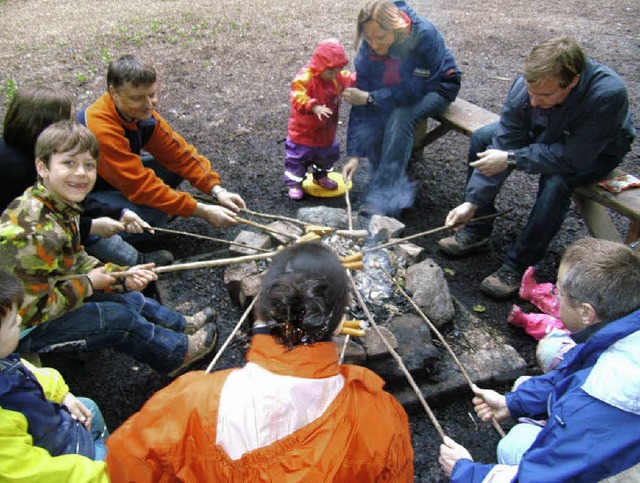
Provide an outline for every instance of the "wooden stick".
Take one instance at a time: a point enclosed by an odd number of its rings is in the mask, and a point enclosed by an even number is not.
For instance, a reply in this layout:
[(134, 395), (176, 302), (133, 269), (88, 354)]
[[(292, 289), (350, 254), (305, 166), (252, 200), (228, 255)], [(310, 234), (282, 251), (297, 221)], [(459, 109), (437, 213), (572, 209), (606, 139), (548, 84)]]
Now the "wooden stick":
[(345, 200), (347, 208), (347, 215), (348, 227), (349, 231), (352, 231), (353, 229), (352, 210), (350, 200), (348, 184), (349, 183), (349, 179), (345, 179)]
[(231, 333), (228, 337), (207, 368), (205, 372), (210, 373), (217, 362), (220, 358), (222, 354), (227, 347), (246, 319), (251, 312), (252, 309), (256, 302), (258, 297), (254, 297), (251, 303), (247, 308)]
[(239, 222), (251, 226), (261, 229), (261, 230), (288, 237), (294, 239), (300, 238), (296, 235), (268, 227), (268, 226), (257, 223), (250, 220), (235, 216), (235, 219)]
[[(474, 384), (464, 367), (440, 332), (419, 307), (394, 278), (382, 267), (377, 267), (383, 272), (390, 281), (394, 284), (396, 288), (410, 303), (423, 320), (426, 322), (432, 332), (436, 335), (438, 339), (443, 345), (447, 351), (452, 357), (462, 374), (471, 389)], [(493, 426), (501, 437), (505, 436), (504, 431), (497, 420), (493, 416), (492, 421)]]
[[(240, 212), (259, 217), (276, 220), (287, 221), (302, 226), (306, 226), (308, 223), (297, 219), (279, 215), (274, 215), (270, 214), (262, 213), (244, 208), (240, 208)], [(194, 194), (193, 198), (199, 201), (210, 204), (216, 204), (213, 199), (209, 198), (200, 195)]]
[(261, 248), (253, 247), (243, 244), (223, 239), (202, 235), (187, 232), (156, 227), (150, 227), (145, 230), (161, 232), (164, 233), (180, 235), (189, 236), (197, 238), (204, 239), (227, 244), (239, 246), (261, 252), (268, 252), (269, 250)]
[[(214, 267), (237, 264), (253, 261), (268, 259), (276, 255), (278, 251), (272, 251), (267, 253), (228, 258), (224, 259), (208, 260), (163, 266), (151, 270), (157, 274), (187, 270)], [(126, 277), (135, 274), (137, 270), (126, 270), (128, 271), (110, 272), (108, 274), (116, 278)], [(57, 280), (70, 280), (88, 276), (85, 274), (74, 274), (65, 276), (57, 277)]]
[(297, 219), (284, 216), (267, 214), (254, 211), (247, 209), (240, 209), (241, 212), (251, 215), (264, 218), (278, 220), (285, 221), (299, 225), (304, 227), (309, 223)]
[(400, 369), (403, 373), (423, 406), (436, 430), (444, 442), (445, 434), (442, 428), (431, 409), (427, 403), (419, 388), (397, 352), (393, 348), (387, 340), (371, 315), (362, 296), (359, 291), (351, 274), (347, 271), (347, 275), (353, 290), (358, 300), (359, 305), (364, 312), (368, 320), (391, 355), (397, 362)]
[(362, 252), (368, 252), (378, 250), (384, 248), (420, 237), (441, 232), (450, 230), (455, 227), (461, 225), (479, 221), (483, 221), (505, 215), (513, 210), (513, 208), (501, 212), (472, 219), (466, 222), (460, 222), (450, 226), (444, 226), (416, 234), (390, 242), (372, 247), (364, 248)]
[(347, 347), (350, 339), (350, 335), (347, 334), (345, 337), (342, 348), (339, 358), (339, 364), (342, 364), (344, 359)]

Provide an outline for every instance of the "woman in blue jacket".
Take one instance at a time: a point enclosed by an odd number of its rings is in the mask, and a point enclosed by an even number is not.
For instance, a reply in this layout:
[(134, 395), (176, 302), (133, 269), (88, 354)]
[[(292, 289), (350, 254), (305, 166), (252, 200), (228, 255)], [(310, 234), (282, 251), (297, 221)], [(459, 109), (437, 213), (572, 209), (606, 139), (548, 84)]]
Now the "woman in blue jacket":
[(361, 158), (367, 158), (371, 164), (372, 178), (366, 200), (368, 212), (397, 216), (403, 209), (413, 205), (416, 185), (407, 178), (406, 171), (413, 145), (414, 128), (417, 122), (443, 112), (455, 99), (460, 88), (460, 74), (452, 54), (447, 47), (441, 34), (431, 22), (419, 16), (403, 1), (376, 0), (366, 4), (358, 16), (356, 44), (359, 48), (355, 61), (356, 87), (345, 89), (344, 99), (352, 105), (347, 135), (347, 155), (349, 159), (343, 170), (344, 178), (350, 178), (355, 174)]

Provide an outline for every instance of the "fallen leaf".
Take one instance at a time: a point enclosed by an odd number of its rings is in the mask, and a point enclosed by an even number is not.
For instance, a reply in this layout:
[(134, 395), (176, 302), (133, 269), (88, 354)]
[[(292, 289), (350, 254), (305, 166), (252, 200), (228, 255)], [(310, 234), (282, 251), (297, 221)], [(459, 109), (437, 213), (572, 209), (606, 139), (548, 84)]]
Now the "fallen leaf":
[(474, 305), (473, 309), (475, 312), (482, 313), (486, 311), (486, 308), (482, 305)]
[(454, 276), (455, 275), (455, 271), (454, 270), (449, 268), (445, 268), (443, 271), (448, 275), (450, 276)]

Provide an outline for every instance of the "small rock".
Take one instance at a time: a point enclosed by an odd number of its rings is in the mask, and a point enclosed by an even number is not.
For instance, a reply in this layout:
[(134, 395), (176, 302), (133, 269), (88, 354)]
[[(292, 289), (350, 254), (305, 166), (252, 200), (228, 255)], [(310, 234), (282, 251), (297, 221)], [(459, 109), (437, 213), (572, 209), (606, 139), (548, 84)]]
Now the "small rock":
[(248, 247), (263, 249), (271, 248), (271, 237), (266, 234), (249, 231), (241, 231), (235, 239), (234, 242), (246, 246), (230, 245), (229, 252), (245, 255), (251, 255), (256, 254), (260, 251)]

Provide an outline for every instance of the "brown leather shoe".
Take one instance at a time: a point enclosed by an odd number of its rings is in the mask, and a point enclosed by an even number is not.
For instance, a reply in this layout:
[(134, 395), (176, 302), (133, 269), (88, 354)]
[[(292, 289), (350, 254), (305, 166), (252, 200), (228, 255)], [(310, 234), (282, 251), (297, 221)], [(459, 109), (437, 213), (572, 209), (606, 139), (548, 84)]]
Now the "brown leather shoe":
[(449, 237), (439, 240), (438, 245), (439, 249), (447, 255), (454, 257), (462, 257), (489, 251), (491, 247), (490, 244), (491, 239), (487, 237), (482, 238), (468, 233), (463, 230)]
[(484, 279), (480, 285), (480, 290), (493, 297), (499, 299), (506, 299), (516, 294), (519, 290), (521, 279), (521, 275), (503, 264), (498, 270)]

